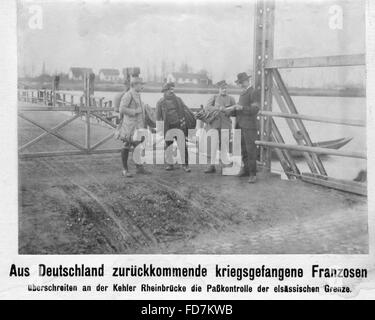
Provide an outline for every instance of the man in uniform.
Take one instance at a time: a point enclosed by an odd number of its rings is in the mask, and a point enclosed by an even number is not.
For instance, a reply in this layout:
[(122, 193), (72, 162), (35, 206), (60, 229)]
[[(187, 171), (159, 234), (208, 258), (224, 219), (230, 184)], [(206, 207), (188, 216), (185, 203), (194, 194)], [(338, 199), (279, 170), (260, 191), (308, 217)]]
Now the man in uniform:
[[(214, 129), (218, 131), (219, 141), (213, 147), (212, 153), (216, 155), (218, 148), (220, 151), (221, 137), (221, 129), (232, 129), (232, 122), (229, 115), (230, 113), (225, 110), (228, 107), (235, 105), (235, 99), (227, 94), (227, 84), (225, 80), (221, 80), (216, 85), (219, 89), (219, 93), (210, 98), (204, 110), (209, 114), (206, 121), (206, 130)], [(213, 159), (211, 156), (211, 143), (208, 143), (207, 150), (208, 159), (210, 163), (208, 167), (204, 172), (207, 173), (213, 173), (216, 171), (215, 166), (215, 156)]]
[(256, 183), (256, 171), (257, 149), (255, 142), (257, 139), (257, 116), (260, 106), (260, 97), (259, 92), (252, 87), (250, 81), (250, 76), (244, 72), (238, 74), (236, 82), (243, 90), (240, 95), (238, 103), (235, 107), (236, 119), (236, 129), (241, 129), (241, 140), (242, 160), (244, 164), (238, 176), (249, 176), (249, 183)]
[[(120, 137), (124, 144), (121, 153), (123, 168), (122, 174), (126, 177), (132, 177), (132, 175), (129, 171), (128, 166), (128, 159), (130, 148), (134, 147), (143, 142), (144, 138), (139, 141), (134, 141), (133, 136), (136, 130), (146, 128), (146, 113), (145, 109), (146, 107), (141, 100), (141, 93), (144, 83), (140, 77), (133, 77), (130, 83), (131, 89), (124, 93), (121, 99), (119, 108), (120, 116), (122, 120), (121, 124)], [(136, 173), (140, 174), (144, 174), (148, 173), (141, 164), (136, 164)]]

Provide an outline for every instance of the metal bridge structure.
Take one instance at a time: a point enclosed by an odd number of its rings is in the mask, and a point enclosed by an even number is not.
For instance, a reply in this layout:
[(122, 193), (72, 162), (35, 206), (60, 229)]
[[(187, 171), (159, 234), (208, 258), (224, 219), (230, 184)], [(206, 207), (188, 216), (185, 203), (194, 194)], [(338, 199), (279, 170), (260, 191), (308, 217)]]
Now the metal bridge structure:
[[(274, 59), (275, 0), (256, 0), (254, 11), (255, 16), (254, 23), (254, 87), (261, 91), (261, 110), (259, 114), (259, 129), (258, 133), (259, 139), (255, 142), (260, 148), (260, 164), (265, 172), (271, 172), (271, 152), (275, 152), (287, 177), (291, 179), (301, 179), (308, 182), (363, 195), (367, 194), (366, 184), (329, 177), (322, 161), (320, 155), (328, 155), (366, 159), (366, 153), (336, 150), (314, 146), (305, 125), (304, 121), (311, 121), (329, 124), (336, 124), (348, 126), (366, 127), (366, 123), (356, 120), (347, 120), (299, 114), (296, 106), (280, 73), (279, 69), (302, 68), (343, 67), (365, 65), (365, 54), (329, 56), (278, 59)], [(296, 145), (286, 144), (274, 118), (284, 118), (296, 142)], [(302, 174), (290, 151), (301, 151), (310, 171)], [(280, 111), (274, 111), (277, 105)]]

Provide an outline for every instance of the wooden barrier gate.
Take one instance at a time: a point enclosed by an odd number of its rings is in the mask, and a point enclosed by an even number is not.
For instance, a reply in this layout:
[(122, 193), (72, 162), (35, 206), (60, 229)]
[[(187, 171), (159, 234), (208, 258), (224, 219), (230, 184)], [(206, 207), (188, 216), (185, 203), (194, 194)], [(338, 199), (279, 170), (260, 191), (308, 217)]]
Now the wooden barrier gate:
[[(91, 127), (91, 123), (90, 119), (97, 119), (114, 129), (116, 125), (112, 120), (112, 113), (114, 110), (111, 100), (105, 101), (103, 97), (94, 97), (94, 74), (87, 73), (84, 77), (84, 95), (79, 95), (69, 94), (59, 91), (54, 80), (53, 90), (18, 90), (18, 100), (32, 104), (18, 108), (18, 116), (44, 131), (41, 135), (18, 147), (19, 155), (21, 159), (52, 156), (80, 155), (119, 152), (121, 148), (113, 149), (97, 149), (102, 145), (113, 137), (113, 132), (112, 132), (93, 145), (90, 144)], [(47, 135), (52, 135), (77, 149), (70, 151), (36, 152), (22, 152), (27, 148), (39, 141)], [(30, 112), (46, 112), (50, 112), (59, 111), (57, 112), (65, 111), (72, 112), (72, 116), (58, 124), (52, 128), (47, 128), (42, 124), (28, 117), (25, 113)], [(80, 118), (85, 118), (85, 146), (77, 143), (57, 132), (73, 121)], [(74, 97), (79, 98), (79, 103), (75, 103)]]
[[(259, 134), (260, 138), (256, 143), (260, 148), (260, 162), (265, 172), (271, 171), (271, 149), (275, 151), (285, 173), (289, 179), (299, 178), (305, 181), (363, 195), (367, 195), (367, 188), (365, 184), (351, 181), (336, 179), (329, 177), (319, 156), (321, 154), (366, 159), (366, 154), (357, 152), (341, 151), (324, 148), (314, 147), (303, 120), (316, 122), (365, 127), (366, 123), (359, 121), (341, 120), (322, 117), (316, 117), (298, 114), (297, 109), (279, 72), (280, 68), (297, 68), (330, 67), (365, 65), (365, 54), (289, 59), (273, 59), (273, 49), (275, 6), (275, 0), (257, 0), (255, 5), (254, 46), (254, 87), (261, 91), (261, 110), (259, 116), (260, 127)], [(288, 126), (292, 133), (297, 145), (286, 144), (274, 120), (275, 117), (285, 118)], [(301, 173), (290, 152), (292, 150), (302, 151), (311, 173)], [(277, 103), (281, 112), (272, 112), (273, 98)]]

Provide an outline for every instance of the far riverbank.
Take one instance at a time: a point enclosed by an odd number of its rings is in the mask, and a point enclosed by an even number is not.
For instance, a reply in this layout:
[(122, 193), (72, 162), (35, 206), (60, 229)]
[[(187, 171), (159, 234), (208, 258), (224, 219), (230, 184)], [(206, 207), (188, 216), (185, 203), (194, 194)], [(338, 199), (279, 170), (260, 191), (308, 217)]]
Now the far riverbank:
[[(303, 88), (289, 87), (289, 93), (293, 96), (311, 96), (334, 97), (366, 97), (366, 91), (362, 88)], [(209, 94), (217, 93), (217, 87), (208, 87), (176, 86), (175, 91), (176, 93)], [(97, 82), (95, 85), (95, 91), (118, 92), (122, 91), (124, 87), (119, 83), (109, 83)], [(31, 89), (52, 89), (52, 83), (45, 83), (26, 81), (19, 80), (19, 87)], [(83, 87), (82, 82), (75, 82), (72, 81), (68, 82), (60, 82), (60, 90), (77, 91), (82, 91)], [(144, 88), (144, 92), (160, 92), (161, 84), (146, 84)], [(240, 94), (241, 90), (240, 88), (229, 86), (228, 89), (228, 94)]]

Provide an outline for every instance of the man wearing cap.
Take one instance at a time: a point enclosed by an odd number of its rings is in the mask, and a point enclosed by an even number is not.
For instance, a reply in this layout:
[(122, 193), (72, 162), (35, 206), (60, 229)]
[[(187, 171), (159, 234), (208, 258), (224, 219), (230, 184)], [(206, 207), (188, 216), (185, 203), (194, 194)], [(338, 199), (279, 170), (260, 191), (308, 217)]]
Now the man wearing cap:
[[(177, 97), (174, 93), (174, 83), (170, 82), (164, 84), (161, 91), (164, 93), (163, 97), (157, 102), (156, 111), (156, 121), (164, 121), (164, 136), (169, 129), (179, 129), (183, 131), (185, 138), (185, 162), (183, 166), (186, 173), (191, 171), (188, 165), (188, 150), (186, 141), (188, 134), (188, 129), (186, 115), (185, 110), (189, 108), (184, 104), (181, 98)], [(173, 141), (165, 141), (165, 149), (170, 150), (169, 146), (173, 144)], [(168, 171), (175, 169), (172, 164), (168, 163), (165, 169)], [(170, 161), (171, 155), (169, 152), (166, 156)]]
[[(214, 147), (213, 154), (216, 155), (217, 149), (221, 150), (220, 149), (221, 139), (221, 129), (232, 129), (232, 122), (230, 118), (230, 113), (226, 111), (226, 108), (235, 105), (235, 99), (227, 94), (227, 84), (225, 80), (222, 80), (215, 84), (219, 88), (219, 93), (211, 97), (206, 105), (205, 110), (207, 112), (208, 116), (206, 120), (206, 129), (208, 130), (213, 129), (218, 130), (218, 135), (219, 139), (218, 143)], [(208, 173), (213, 173), (216, 171), (215, 166), (215, 158), (211, 158), (211, 143), (208, 143), (207, 149), (207, 153), (210, 164), (208, 168), (203, 172)]]
[[(141, 100), (141, 96), (140, 93), (143, 87), (144, 83), (140, 77), (135, 77), (131, 79), (130, 86), (131, 88), (122, 96), (119, 109), (122, 120), (121, 125), (121, 133), (120, 137), (124, 144), (121, 154), (123, 167), (123, 175), (126, 177), (132, 177), (132, 175), (129, 171), (128, 166), (128, 161), (129, 151), (131, 147), (135, 147), (143, 141), (134, 141), (133, 136), (136, 130), (146, 128), (145, 110), (145, 106)], [(142, 165), (136, 163), (136, 173), (141, 174), (147, 173)]]
[(243, 90), (240, 95), (238, 103), (235, 107), (236, 120), (236, 128), (241, 130), (241, 140), (242, 160), (244, 164), (238, 176), (249, 176), (249, 183), (256, 183), (256, 170), (257, 150), (255, 142), (257, 138), (257, 115), (259, 111), (260, 103), (260, 94), (251, 85), (250, 80), (250, 76), (244, 72), (238, 74), (236, 82)]

